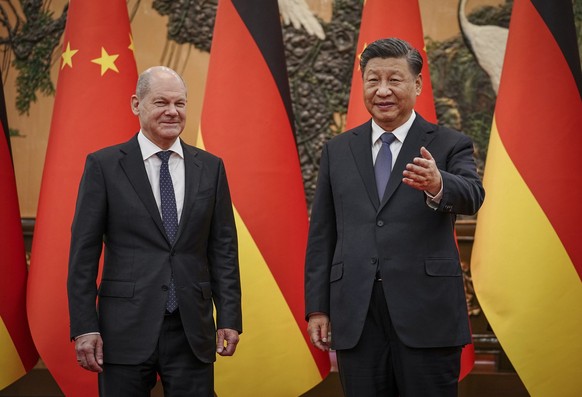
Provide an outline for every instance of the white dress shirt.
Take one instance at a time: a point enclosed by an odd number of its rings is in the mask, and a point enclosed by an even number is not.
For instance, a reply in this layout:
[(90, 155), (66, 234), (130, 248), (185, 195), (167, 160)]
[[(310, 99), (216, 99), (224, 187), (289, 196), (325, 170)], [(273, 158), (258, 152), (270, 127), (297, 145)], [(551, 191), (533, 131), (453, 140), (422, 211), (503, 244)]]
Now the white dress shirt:
[[(146, 171), (154, 196), (156, 202), (161, 216), (161, 199), (159, 181), (160, 168), (162, 161), (155, 153), (163, 150), (152, 142), (140, 131), (138, 135), (138, 141), (141, 151)], [(172, 151), (168, 163), (176, 200), (178, 221), (180, 221), (183, 208), (185, 192), (185, 170), (183, 148), (178, 138), (168, 150)]]

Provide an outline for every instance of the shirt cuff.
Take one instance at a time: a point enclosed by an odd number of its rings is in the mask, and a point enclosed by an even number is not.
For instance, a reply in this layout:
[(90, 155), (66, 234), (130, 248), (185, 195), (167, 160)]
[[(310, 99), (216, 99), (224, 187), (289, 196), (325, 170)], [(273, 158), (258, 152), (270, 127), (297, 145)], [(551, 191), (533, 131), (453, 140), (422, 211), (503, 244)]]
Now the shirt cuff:
[(441, 188), (439, 192), (435, 195), (434, 196), (430, 194), (430, 193), (426, 191), (424, 192), (426, 196), (426, 203), (431, 209), (436, 210), (437, 210), (442, 198), (443, 194), (444, 184), (441, 179)]
[(83, 334), (73, 337), (75, 338), (72, 339), (76, 341), (78, 338), (89, 335), (100, 335), (100, 332), (91, 332)]

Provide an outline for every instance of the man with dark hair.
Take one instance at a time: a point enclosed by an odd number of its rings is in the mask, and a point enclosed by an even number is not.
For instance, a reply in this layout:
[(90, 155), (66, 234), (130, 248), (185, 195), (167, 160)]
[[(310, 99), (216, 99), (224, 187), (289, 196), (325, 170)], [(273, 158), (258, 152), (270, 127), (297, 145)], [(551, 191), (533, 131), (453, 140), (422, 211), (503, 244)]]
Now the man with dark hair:
[[(242, 329), (241, 302), (236, 229), (226, 174), (222, 160), (179, 139), (186, 122), (187, 91), (184, 81), (175, 71), (163, 66), (149, 68), (140, 75), (131, 103), (132, 112), (139, 118), (141, 130), (129, 141), (88, 155), (80, 186), (72, 229), (68, 282), (71, 337), (75, 342), (77, 361), (84, 369), (98, 373), (99, 395), (109, 397), (149, 396), (160, 375), (166, 396), (213, 396), (213, 364), (216, 354), (230, 356), (234, 354)], [(105, 252), (100, 285), (96, 285), (102, 246)], [(213, 316), (213, 303), (216, 310), (216, 327)]]
[(428, 122), (413, 110), (422, 88), (422, 56), (404, 40), (389, 38), (370, 43), (361, 56), (364, 101), (371, 120), (330, 140), (323, 148), (318, 181), (312, 209), (305, 273), (306, 314), (310, 339), (321, 350), (336, 349), (342, 387), (347, 397), (387, 396), (414, 397), (456, 397), (462, 346), (471, 341), (460, 262), (454, 234), (455, 214), (475, 214), (484, 200), (484, 191), (473, 160), (473, 144), (468, 137), (458, 132)]

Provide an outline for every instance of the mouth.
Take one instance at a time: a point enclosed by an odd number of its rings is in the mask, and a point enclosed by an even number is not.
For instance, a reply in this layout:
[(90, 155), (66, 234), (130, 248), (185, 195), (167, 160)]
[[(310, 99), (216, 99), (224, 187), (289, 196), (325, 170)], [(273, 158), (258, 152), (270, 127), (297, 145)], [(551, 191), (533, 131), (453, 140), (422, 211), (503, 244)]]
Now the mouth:
[(382, 101), (383, 102), (379, 102), (375, 103), (375, 106), (380, 109), (383, 110), (388, 110), (395, 106), (395, 104), (394, 102)]

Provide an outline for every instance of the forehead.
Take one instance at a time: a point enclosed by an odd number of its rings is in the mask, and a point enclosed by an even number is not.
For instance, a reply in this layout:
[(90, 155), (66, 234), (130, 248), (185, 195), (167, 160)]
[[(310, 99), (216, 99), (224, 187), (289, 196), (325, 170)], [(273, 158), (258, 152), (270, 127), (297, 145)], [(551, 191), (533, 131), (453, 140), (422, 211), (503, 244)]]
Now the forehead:
[(406, 58), (402, 57), (397, 58), (395, 57), (383, 58), (379, 57), (375, 57), (370, 59), (366, 65), (364, 70), (364, 74), (373, 73), (404, 73), (412, 75), (411, 71)]
[(165, 73), (156, 75), (151, 78), (149, 86), (149, 90), (146, 96), (154, 97), (163, 96), (186, 96), (186, 88), (184, 84), (180, 78), (171, 74)]

